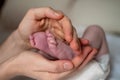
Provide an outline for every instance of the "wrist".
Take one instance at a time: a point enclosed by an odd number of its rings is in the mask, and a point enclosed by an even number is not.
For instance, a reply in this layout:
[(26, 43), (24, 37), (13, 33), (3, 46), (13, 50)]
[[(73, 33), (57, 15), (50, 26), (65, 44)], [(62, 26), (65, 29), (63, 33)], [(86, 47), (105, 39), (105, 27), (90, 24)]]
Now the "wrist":
[(26, 46), (27, 48), (29, 44), (27, 43), (30, 41), (27, 40), (25, 41), (20, 34), (18, 30), (16, 30), (12, 33), (11, 37), (12, 35), (12, 40), (14, 40), (15, 45), (16, 45), (20, 48), (24, 48), (24, 50)]
[(10, 59), (10, 58), (15, 56), (20, 53), (25, 49), (27, 48), (25, 43), (20, 37), (17, 31), (14, 31), (2, 45), (1, 44), (0, 51), (0, 64), (1, 64)]

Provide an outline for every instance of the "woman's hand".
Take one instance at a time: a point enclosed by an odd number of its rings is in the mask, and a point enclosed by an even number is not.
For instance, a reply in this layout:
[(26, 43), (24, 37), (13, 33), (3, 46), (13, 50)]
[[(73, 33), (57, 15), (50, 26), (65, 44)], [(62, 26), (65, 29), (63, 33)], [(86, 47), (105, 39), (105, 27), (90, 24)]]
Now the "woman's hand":
[[(80, 50), (80, 44), (77, 43), (80, 41), (78, 41), (76, 32), (75, 31), (74, 27), (73, 27), (71, 22), (70, 19), (61, 12), (60, 11), (56, 11), (51, 8), (35, 8), (37, 9), (32, 9), (28, 11), (28, 12), (20, 24), (18, 30), (17, 28), (16, 32), (20, 38), (19, 37), (18, 44), (20, 41), (25, 43), (22, 44), (26, 44), (24, 46), (26, 45), (27, 47), (31, 47), (29, 40), (30, 35), (31, 35), (36, 32), (43, 31), (47, 29), (49, 29), (54, 33), (52, 34), (56, 33), (59, 36), (63, 36), (61, 37), (65, 39), (67, 43), (70, 43), (70, 46), (74, 49), (75, 46), (77, 50), (79, 48)], [(60, 31), (62, 31), (62, 34), (60, 34)]]
[[(12, 77), (14, 77), (18, 75), (22, 75), (33, 78), (37, 79), (41, 79), (43, 80), (46, 76), (47, 78), (47, 74), (50, 72), (51, 73), (58, 73), (67, 71), (72, 69), (73, 68), (73, 64), (69, 61), (65, 60), (62, 60), (52, 61), (45, 58), (39, 54), (31, 51), (25, 51), (21, 53), (13, 58), (12, 58), (8, 61), (3, 64), (2, 63), (2, 68), (0, 67), (3, 70), (0, 73), (0, 79), (5, 80), (9, 79), (8, 80)], [(50, 77), (49, 75), (48, 77)], [(44, 73), (46, 74), (43, 74)]]
[(1, 70), (0, 75), (0, 79), (5, 80), (9, 80), (9, 79), (18, 75), (22, 75), (30, 77), (36, 79), (49, 80), (47, 79), (52, 80), (62, 80), (66, 78), (70, 75), (77, 71), (79, 69), (80, 69), (86, 65), (94, 56), (97, 52), (96, 53), (96, 49), (92, 48), (89, 46), (88, 45), (88, 41), (86, 40), (82, 40), (81, 38), (81, 42), (83, 46), (82, 48), (82, 52), (81, 55), (75, 57), (72, 61), (72, 64), (71, 61), (63, 60), (51, 61), (45, 58), (39, 54), (35, 52), (29, 51), (25, 51), (16, 56), (13, 57), (4, 63), (0, 66)]
[[(64, 25), (64, 20), (66, 19), (62, 13), (54, 10), (50, 8), (39, 8), (35, 9), (32, 9), (28, 11), (28, 12), (20, 24), (18, 29), (13, 32), (9, 37), (2, 45), (0, 48), (0, 68), (2, 64), (7, 64), (7, 62), (11, 62), (11, 58), (12, 59), (17, 56), (20, 55), (22, 55), (22, 53), (27, 53), (24, 51), (29, 50), (31, 49), (31, 48), (29, 44), (29, 36), (33, 33), (39, 31), (41, 31), (42, 27), (46, 26), (48, 26), (43, 24), (47, 24), (45, 23), (49, 22), (47, 18), (57, 20), (59, 21), (61, 25), (63, 25), (63, 29), (65, 33), (65, 37), (68, 41), (72, 40), (72, 27), (68, 25), (69, 23), (69, 21), (67, 21), (67, 26), (64, 26), (63, 23)], [(65, 62), (67, 63), (68, 61), (66, 60), (65, 59), (63, 63), (60, 59), (60, 61), (58, 61), (58, 65), (59, 63), (62, 64), (57, 66), (63, 66), (61, 65)], [(71, 66), (72, 68), (72, 61), (71, 64), (69, 60), (69, 63)], [(21, 56), (21, 60), (23, 59)], [(68, 32), (66, 31), (67, 29), (68, 31)], [(30, 51), (26, 52), (28, 53)], [(24, 58), (27, 59), (27, 58), (28, 57)], [(39, 60), (40, 61), (41, 57)], [(54, 63), (53, 65), (55, 66)], [(61, 71), (63, 70), (58, 70)], [(36, 61), (35, 59), (34, 61)], [(70, 67), (69, 65), (68, 67)]]
[[(54, 9), (48, 8), (39, 8), (35, 9), (31, 9), (26, 15), (23, 20), (20, 24), (18, 29), (14, 32), (12, 34), (0, 48), (0, 54), (2, 58), (0, 58), (0, 60), (2, 63), (3, 73), (5, 73), (4, 76), (7, 72), (7, 75), (13, 76), (18, 75), (23, 75), (31, 77), (37, 79), (42, 79), (46, 80), (46, 75), (52, 79), (59, 79), (65, 76), (74, 71), (80, 66), (83, 61), (86, 61), (88, 54), (89, 54), (93, 55), (93, 51), (94, 51), (94, 55), (96, 53), (94, 50), (86, 46), (84, 48), (83, 46), (82, 54), (76, 57), (72, 61), (62, 60), (54, 61), (50, 61), (41, 56), (41, 55), (31, 51), (27, 51), (31, 49), (31, 48), (29, 44), (29, 36), (35, 32), (40, 31), (41, 31), (42, 27), (46, 26), (46, 22), (49, 22), (49, 20), (44, 18), (56, 19), (54, 20), (56, 20), (62, 25), (65, 36), (66, 41), (74, 43), (73, 42), (78, 41), (74, 39), (73, 39), (75, 35), (74, 34), (72, 30), (73, 30), (71, 26), (70, 22), (67, 17), (64, 17), (62, 13), (52, 10)], [(62, 72), (66, 71), (68, 70), (72, 70), (64, 73), (59, 73)], [(66, 19), (68, 20), (66, 25), (63, 25), (66, 23)], [(10, 70), (8, 74), (8, 72), (9, 68)], [(5, 76), (3, 79), (6, 78)], [(73, 48), (75, 46), (74, 44)], [(73, 67), (74, 64), (74, 69)], [(1, 64), (0, 66), (1, 68)], [(89, 57), (88, 58), (89, 60)]]
[[(59, 30), (61, 26), (62, 27), (65, 37), (66, 41), (70, 42), (71, 40), (72, 42), (73, 36), (73, 26), (72, 26), (70, 21), (62, 12), (53, 10), (52, 8), (37, 8), (33, 9), (30, 9), (20, 24), (18, 29), (16, 30), (20, 36), (24, 41), (28, 41), (29, 40), (29, 36), (34, 33), (37, 32), (44, 30), (50, 26), (56, 27), (55, 26), (59, 27)], [(58, 24), (57, 25), (53, 22), (54, 20), (57, 21)]]
[(78, 40), (73, 40), (73, 32), (72, 30), (73, 26), (71, 24), (70, 20), (65, 16), (64, 15), (64, 14), (58, 11), (56, 11), (51, 8), (34, 8), (36, 9), (31, 9), (29, 10), (20, 24), (17, 30), (15, 30), (3, 44), (0, 48), (0, 63), (2, 63), (7, 60), (11, 58), (11, 57), (16, 55), (20, 53), (25, 50), (31, 49), (31, 46), (29, 40), (29, 36), (34, 33), (39, 31), (43, 30), (44, 27), (49, 26), (48, 23), (52, 26), (56, 26), (56, 25), (57, 24), (52, 23), (52, 20), (55, 20), (60, 24), (58, 25), (57, 26), (61, 26), (63, 30), (65, 37), (66, 41), (71, 42), (71, 41), (76, 43), (77, 45), (77, 42), (74, 42)]
[(13, 58), (9, 64), (9, 68), (16, 74), (13, 75), (22, 75), (30, 77), (35, 79), (48, 80), (48, 79), (51, 80), (62, 80), (66, 78), (75, 72), (79, 69), (80, 69), (86, 65), (94, 56), (97, 52), (96, 49), (92, 48), (86, 44), (88, 44), (89, 43), (85, 40), (81, 40), (82, 46), (83, 44), (82, 51), (81, 55), (75, 57), (72, 61), (72, 63), (75, 65), (73, 66), (70, 61), (62, 60), (51, 61), (47, 59), (46, 59), (42, 56), (39, 54), (34, 52), (28, 51), (23, 52), (17, 56)]

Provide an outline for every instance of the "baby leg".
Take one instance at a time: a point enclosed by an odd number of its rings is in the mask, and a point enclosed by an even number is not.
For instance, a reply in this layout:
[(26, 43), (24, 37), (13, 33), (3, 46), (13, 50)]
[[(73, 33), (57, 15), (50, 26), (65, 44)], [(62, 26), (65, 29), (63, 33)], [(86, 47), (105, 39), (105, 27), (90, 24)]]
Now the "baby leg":
[(109, 51), (106, 39), (105, 34), (103, 30), (100, 26), (96, 25), (92, 25), (88, 27), (85, 31), (82, 37), (89, 40), (91, 46), (97, 49), (98, 49), (98, 53), (97, 56), (100, 56), (109, 52)]

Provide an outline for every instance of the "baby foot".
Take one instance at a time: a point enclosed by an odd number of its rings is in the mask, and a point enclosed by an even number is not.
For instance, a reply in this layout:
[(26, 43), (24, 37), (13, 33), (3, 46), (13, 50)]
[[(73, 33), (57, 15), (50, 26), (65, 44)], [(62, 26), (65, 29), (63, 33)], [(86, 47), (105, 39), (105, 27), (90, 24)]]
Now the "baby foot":
[(50, 53), (51, 51), (50, 52), (49, 47), (47, 41), (47, 37), (45, 32), (38, 32), (34, 33), (33, 35), (31, 35), (29, 39), (30, 39), (30, 42), (31, 46), (36, 48), (46, 53)]
[(64, 42), (60, 40), (55, 38), (49, 31), (46, 31), (47, 39), (49, 48), (55, 56), (59, 59), (72, 59), (74, 55), (73, 51), (72, 50), (69, 46), (70, 45), (65, 44)]
[(60, 40), (55, 38), (48, 30), (45, 32), (40, 32), (34, 33), (34, 34), (30, 36), (30, 42), (32, 46), (50, 55), (58, 59), (72, 59), (74, 56), (74, 54), (72, 50), (69, 46), (69, 45), (66, 44)]

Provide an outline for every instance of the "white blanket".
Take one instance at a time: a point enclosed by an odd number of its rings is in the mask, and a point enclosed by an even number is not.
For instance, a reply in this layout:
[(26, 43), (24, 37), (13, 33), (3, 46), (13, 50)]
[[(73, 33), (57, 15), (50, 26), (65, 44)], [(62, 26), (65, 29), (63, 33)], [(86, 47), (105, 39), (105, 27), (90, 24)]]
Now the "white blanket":
[[(106, 35), (109, 47), (110, 51), (110, 57), (111, 71), (109, 76), (107, 80), (120, 80), (120, 35), (118, 36), (112, 34), (106, 33)], [(80, 37), (82, 35), (85, 29), (85, 27), (81, 26), (77, 27), (76, 28), (76, 29)]]
[(107, 38), (110, 50), (111, 55), (110, 53), (111, 60), (110, 58), (111, 62), (111, 72), (109, 77), (108, 80), (120, 80), (120, 36), (110, 35), (112, 34), (107, 34)]
[(106, 80), (106, 78), (108, 75), (110, 71), (109, 60), (109, 55), (107, 54), (105, 55), (100, 56), (102, 57), (97, 58), (97, 60), (93, 60), (88, 63), (82, 70), (80, 70), (82, 69), (78, 70), (71, 75), (69, 75), (70, 77), (66, 79), (63, 80)]

